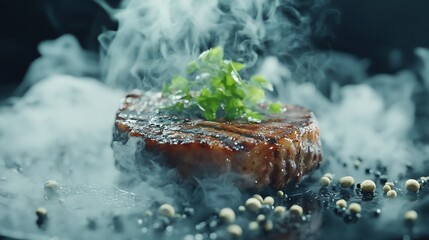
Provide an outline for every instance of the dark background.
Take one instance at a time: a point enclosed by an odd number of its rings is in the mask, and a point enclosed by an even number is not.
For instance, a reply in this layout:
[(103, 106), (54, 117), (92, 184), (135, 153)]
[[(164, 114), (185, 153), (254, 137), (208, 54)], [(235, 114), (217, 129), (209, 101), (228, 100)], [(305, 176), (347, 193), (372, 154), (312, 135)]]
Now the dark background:
[[(381, 73), (393, 73), (405, 67), (409, 67), (415, 63), (413, 50), (417, 47), (429, 47), (429, 1), (421, 0), (381, 0), (377, 1), (369, 0), (333, 0), (330, 5), (335, 10), (336, 14), (327, 14), (326, 18), (320, 17), (317, 21), (325, 21), (329, 27), (328, 33), (312, 37), (316, 48), (346, 52), (361, 58), (370, 60), (369, 74)], [(17, 0), (11, 1), (1, 0), (0, 5), (0, 21), (2, 25), (0, 33), (0, 96), (6, 97), (22, 80), (31, 62), (38, 57), (37, 46), (41, 41), (48, 39), (54, 39), (65, 33), (70, 33), (76, 36), (84, 48), (94, 51), (98, 50), (97, 35), (107, 29), (115, 29), (116, 25), (101, 7), (93, 1), (87, 0)], [(118, 0), (106, 1), (113, 6), (117, 5)]]
[[(103, 31), (107, 29), (115, 29), (115, 24), (108, 15), (98, 4), (91, 0), (14, 0), (12, 1), (0, 0), (0, 21), (1, 25), (0, 36), (0, 99), (10, 94), (13, 90), (22, 80), (31, 62), (39, 56), (37, 49), (37, 45), (44, 40), (57, 38), (64, 34), (69, 33), (77, 37), (82, 47), (89, 50), (98, 51), (98, 43), (97, 36)], [(107, 2), (113, 6), (117, 5), (118, 0), (108, 0)]]

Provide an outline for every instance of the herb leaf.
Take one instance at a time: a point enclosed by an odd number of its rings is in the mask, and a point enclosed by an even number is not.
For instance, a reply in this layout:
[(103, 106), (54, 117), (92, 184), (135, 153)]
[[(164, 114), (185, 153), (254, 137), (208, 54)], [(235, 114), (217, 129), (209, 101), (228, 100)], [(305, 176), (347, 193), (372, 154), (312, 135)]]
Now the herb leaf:
[(282, 105), (281, 103), (272, 103), (268, 105), (268, 111), (272, 113), (281, 113), (282, 111), (283, 106)]
[[(246, 67), (244, 64), (228, 60), (224, 60), (224, 53), (222, 48), (216, 47), (202, 53), (198, 59), (189, 63), (187, 68), (188, 78), (182, 77), (176, 77), (172, 78), (171, 83), (164, 86), (163, 93), (169, 97), (168, 105), (163, 108), (178, 113), (188, 110), (190, 113), (194, 113), (210, 121), (215, 121), (243, 119), (249, 122), (258, 123), (263, 120), (262, 110), (258, 105), (264, 101), (265, 95), (265, 90), (273, 91), (273, 87), (270, 82), (263, 77), (258, 75), (252, 76), (249, 81), (242, 79), (238, 72)], [(268, 105), (268, 111), (275, 113), (281, 112), (282, 108), (281, 103), (273, 103)]]

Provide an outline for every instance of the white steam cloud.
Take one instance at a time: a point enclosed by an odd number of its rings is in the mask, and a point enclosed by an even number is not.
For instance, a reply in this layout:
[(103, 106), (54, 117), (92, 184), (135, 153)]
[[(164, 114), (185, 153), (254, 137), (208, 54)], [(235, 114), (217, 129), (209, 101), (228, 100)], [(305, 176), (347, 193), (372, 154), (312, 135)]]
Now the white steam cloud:
[[(387, 75), (383, 74), (367, 77), (365, 69), (368, 64), (364, 61), (358, 61), (353, 57), (338, 53), (330, 53), (328, 59), (324, 53), (314, 54), (314, 62), (320, 63), (320, 58), (325, 60), (318, 71), (308, 74), (318, 78), (314, 79), (307, 79), (307, 83), (297, 83), (294, 78), (297, 73), (289, 70), (288, 65), (281, 64), (276, 58), (266, 58), (260, 73), (266, 75), (268, 79), (273, 79), (279, 93), (279, 100), (305, 106), (313, 110), (318, 118), (321, 129), (325, 151), (325, 159), (329, 162), (327, 171), (340, 172), (344, 174), (356, 174), (352, 162), (359, 158), (364, 160), (362, 167), (372, 168), (378, 164), (389, 166), (389, 177), (393, 180), (406, 173), (405, 165), (410, 164), (421, 165), (424, 158), (425, 149), (415, 142), (414, 137), (417, 132), (427, 131), (427, 125), (415, 125), (416, 107), (416, 98), (427, 98), (427, 93), (416, 97), (417, 93), (421, 92), (421, 86), (414, 70), (405, 70), (394, 75)], [(418, 71), (422, 72), (427, 71), (427, 66), (423, 65)], [(364, 178), (364, 172), (361, 170), (359, 178)], [(343, 168), (343, 163), (349, 164), (348, 168)], [(422, 55), (424, 50), (420, 49)]]
[(98, 56), (94, 53), (83, 49), (80, 45), (78, 41), (73, 35), (66, 34), (54, 40), (47, 40), (40, 43), (38, 47), (38, 50), (41, 56), (33, 62), (27, 72), (27, 73), (18, 89), (14, 92), (16, 96), (22, 95), (29, 88), (36, 83), (42, 80), (52, 76), (64, 74), (81, 77), (85, 76), (92, 77), (98, 77), (100, 73), (100, 69), (98, 65)]
[(158, 88), (173, 75), (181, 74), (187, 63), (195, 58), (203, 51), (211, 47), (223, 46), (227, 57), (246, 63), (249, 68), (257, 64), (260, 56), (273, 54), (285, 58), (290, 58), (298, 50), (309, 45), (307, 38), (310, 33), (309, 16), (300, 14), (294, 7), (296, 1), (277, 1), (255, 0), (247, 1), (211, 0), (205, 1), (191, 0), (177, 1), (173, 0), (147, 1), (132, 0), (123, 5), (124, 9), (115, 16), (119, 22), (119, 30), (115, 33), (110, 32), (101, 36), (100, 40), (106, 53), (103, 63), (104, 74), (103, 78), (107, 84), (124, 88), (141, 87), (148, 89), (153, 87)]

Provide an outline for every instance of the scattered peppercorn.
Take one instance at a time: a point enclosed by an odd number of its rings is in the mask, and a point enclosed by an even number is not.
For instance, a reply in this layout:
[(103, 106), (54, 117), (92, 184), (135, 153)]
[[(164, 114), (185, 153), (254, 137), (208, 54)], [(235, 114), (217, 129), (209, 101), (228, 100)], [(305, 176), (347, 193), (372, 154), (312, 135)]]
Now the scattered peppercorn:
[(274, 204), (274, 198), (270, 196), (267, 196), (263, 201), (263, 203), (269, 205), (269, 206), (273, 206)]
[(261, 201), (258, 200), (258, 199), (251, 197), (253, 198), (249, 198), (245, 203), (245, 205), (246, 209), (247, 209), (253, 212), (258, 212), (261, 207)]
[(173, 218), (175, 215), (175, 210), (173, 206), (169, 204), (164, 204), (159, 207), (159, 213), (164, 216), (171, 218)]
[(396, 198), (397, 196), (397, 192), (394, 190), (389, 190), (386, 194), (387, 197), (390, 198)]
[(391, 187), (388, 185), (384, 185), (383, 187), (383, 191), (386, 193), (391, 190)]
[(47, 215), (47, 210), (45, 208), (41, 207), (37, 209), (36, 208), (36, 212), (37, 218), (36, 223), (39, 228), (44, 228), (46, 227)]
[(364, 180), (361, 184), (361, 191), (365, 193), (372, 193), (374, 192), (376, 188), (376, 184), (371, 180)]
[(257, 222), (261, 222), (265, 220), (266, 216), (265, 218), (265, 215), (261, 214), (259, 214), (256, 219)]
[(347, 202), (343, 199), (338, 199), (340, 200), (336, 201), (336, 205), (341, 208), (346, 208), (347, 206)]
[(148, 210), (144, 212), (144, 216), (150, 217), (154, 215), (153, 214), (152, 211)]
[(238, 209), (239, 212), (243, 212), (247, 209), (243, 206), (239, 206)]
[(355, 213), (356, 214), (361, 212), (361, 208), (360, 204), (356, 203), (351, 203), (348, 208), (351, 213)]
[(408, 179), (406, 182), (406, 189), (411, 192), (418, 192), (420, 188), (420, 184), (414, 179)]
[(331, 181), (328, 177), (324, 176), (320, 178), (319, 182), (322, 187), (326, 187), (330, 185)]
[(354, 178), (350, 176), (345, 176), (340, 179), (340, 183), (341, 187), (345, 188), (349, 188), (349, 187), (353, 186), (354, 182)]
[(235, 221), (235, 212), (230, 208), (224, 208), (220, 210), (219, 215), (220, 219), (225, 222), (227, 223), (231, 223)]
[(262, 196), (258, 194), (255, 194), (251, 197), (254, 198), (258, 200), (259, 200), (262, 204), (263, 200)]
[(55, 180), (49, 180), (45, 182), (44, 185), (44, 189), (47, 191), (55, 191), (57, 190), (59, 185), (58, 184)]
[(384, 184), (390, 186), (391, 189), (393, 189), (395, 185), (394, 184), (393, 182), (387, 182)]
[(255, 221), (251, 221), (248, 226), (249, 230), (254, 231), (258, 230), (259, 228), (259, 223)]
[(290, 209), (290, 213), (297, 216), (302, 216), (303, 214), (303, 210), (301, 206), (297, 205), (292, 205)]
[(331, 181), (332, 181), (334, 177), (334, 175), (330, 173), (326, 173), (322, 176), (325, 177), (329, 178)]
[(40, 218), (46, 218), (47, 214), (47, 212), (46, 208), (40, 207), (36, 209), (36, 214), (40, 220)]
[(228, 226), (227, 230), (232, 236), (236, 237), (240, 237), (242, 234), (242, 230), (240, 226), (235, 224)]
[(408, 210), (410, 211), (406, 211), (404, 215), (404, 219), (407, 221), (415, 221), (418, 217), (418, 216), (417, 212), (413, 210)]
[(273, 222), (270, 220), (265, 221), (262, 225), (262, 226), (265, 231), (271, 231), (273, 228)]
[(274, 215), (278, 216), (282, 216), (286, 211), (286, 208), (283, 206), (277, 206), (276, 208), (275, 206), (273, 213), (274, 211)]

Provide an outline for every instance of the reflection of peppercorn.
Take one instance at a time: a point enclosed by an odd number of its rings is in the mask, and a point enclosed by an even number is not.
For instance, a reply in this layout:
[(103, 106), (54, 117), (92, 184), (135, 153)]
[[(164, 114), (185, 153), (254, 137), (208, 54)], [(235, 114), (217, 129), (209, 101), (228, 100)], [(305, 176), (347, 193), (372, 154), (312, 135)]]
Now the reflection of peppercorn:
[(46, 224), (47, 220), (47, 212), (46, 208), (40, 207), (36, 210), (36, 213), (37, 217), (36, 224), (37, 224), (39, 228), (44, 228)]

